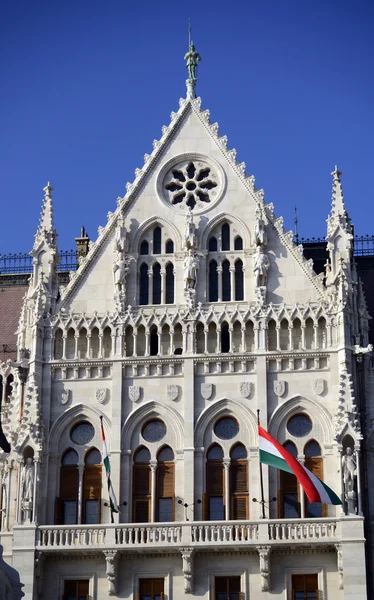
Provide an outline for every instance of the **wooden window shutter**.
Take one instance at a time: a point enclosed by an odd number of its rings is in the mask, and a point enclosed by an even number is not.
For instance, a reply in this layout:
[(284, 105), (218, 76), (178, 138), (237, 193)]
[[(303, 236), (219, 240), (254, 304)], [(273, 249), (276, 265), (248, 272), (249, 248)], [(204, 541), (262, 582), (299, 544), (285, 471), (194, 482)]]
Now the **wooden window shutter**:
[(157, 471), (157, 493), (159, 498), (170, 498), (174, 496), (174, 463), (169, 464), (165, 463), (159, 465)]
[(206, 466), (207, 480), (207, 494), (213, 496), (223, 496), (224, 491), (224, 476), (223, 463), (220, 461), (208, 461)]
[(55, 525), (59, 525), (63, 524), (63, 502), (61, 498), (57, 497), (56, 496), (55, 505)]
[(248, 495), (242, 496), (237, 495), (231, 497), (231, 513), (230, 518), (234, 520), (248, 520)]
[(83, 494), (84, 500), (98, 500), (101, 498), (102, 476), (102, 469), (101, 465), (89, 465), (84, 468), (83, 489)]
[(79, 479), (78, 468), (75, 466), (62, 466), (61, 469), (60, 496), (61, 500), (78, 500), (78, 491)]
[(146, 523), (150, 521), (150, 499), (146, 498), (145, 499), (135, 498), (134, 503), (134, 523)]
[[(307, 457), (305, 460), (305, 466), (316, 476), (323, 481), (324, 476), (323, 469), (323, 459), (320, 457)], [(326, 504), (322, 504), (322, 516), (325, 517), (327, 512)]]
[(316, 574), (309, 574), (305, 576), (305, 587), (307, 592), (312, 591), (317, 591), (318, 589), (318, 575)]
[(230, 467), (230, 488), (231, 493), (244, 493), (248, 492), (247, 464), (245, 462), (233, 461)]
[(134, 495), (137, 496), (149, 495), (151, 492), (151, 473), (149, 465), (134, 465), (134, 480), (133, 484), (134, 488)]
[(153, 580), (153, 595), (160, 594), (162, 595), (164, 592), (164, 580), (162, 579), (157, 579)]
[(241, 584), (240, 577), (230, 577), (229, 580), (229, 593), (240, 593)]
[(209, 519), (209, 505), (208, 496), (205, 492), (203, 495), (202, 502), (202, 518), (205, 522), (206, 521)]

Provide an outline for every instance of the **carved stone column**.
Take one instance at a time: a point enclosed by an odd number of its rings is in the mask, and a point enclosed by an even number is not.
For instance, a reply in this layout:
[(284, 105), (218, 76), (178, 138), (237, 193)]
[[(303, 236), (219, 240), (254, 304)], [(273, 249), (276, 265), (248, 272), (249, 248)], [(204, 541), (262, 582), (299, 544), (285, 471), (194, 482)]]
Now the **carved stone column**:
[(208, 338), (209, 328), (206, 326), (204, 326), (204, 353), (207, 354), (208, 352)]
[(78, 349), (79, 335), (75, 334), (74, 337), (75, 344), (74, 353), (74, 359), (81, 358), (78, 355)]
[(217, 268), (218, 286), (218, 302), (221, 302), (222, 300), (222, 273), (223, 271), (222, 266), (218, 266)]
[(230, 267), (229, 271), (230, 273), (230, 286), (231, 290), (230, 291), (230, 300), (233, 301), (235, 300), (236, 293), (235, 286), (235, 269), (234, 267)]
[(104, 551), (106, 563), (106, 573), (108, 581), (108, 592), (110, 596), (117, 595), (118, 591), (118, 569), (119, 555), (118, 551), (108, 551)]
[(192, 594), (194, 590), (193, 562), (193, 558), (194, 550), (191, 548), (181, 548), (182, 562), (182, 568), (184, 579), (184, 592)]
[(156, 477), (157, 461), (150, 461), (151, 477), (151, 523), (155, 523), (156, 507)]
[(248, 351), (247, 350), (246, 345), (246, 328), (245, 326), (241, 328), (241, 335), (242, 347), (241, 351), (244, 352)]
[(337, 561), (338, 577), (338, 581), (339, 589), (343, 589), (344, 587), (344, 582), (343, 561), (343, 556), (342, 545), (340, 544), (335, 544), (335, 546), (337, 554)]
[(225, 458), (224, 460), (223, 458), (224, 474), (224, 478), (225, 478), (224, 482), (225, 488), (225, 520), (229, 520), (230, 516), (230, 480), (229, 476), (230, 468), (231, 461), (230, 458)]
[(83, 480), (84, 468), (84, 464), (79, 464), (78, 467), (78, 496), (77, 519), (77, 523), (80, 524), (82, 523), (82, 515), (83, 493)]
[(153, 304), (153, 271), (151, 267), (147, 272), (148, 274), (148, 304)]
[(260, 562), (261, 589), (263, 591), (270, 591), (270, 558), (271, 546), (259, 546), (258, 550)]

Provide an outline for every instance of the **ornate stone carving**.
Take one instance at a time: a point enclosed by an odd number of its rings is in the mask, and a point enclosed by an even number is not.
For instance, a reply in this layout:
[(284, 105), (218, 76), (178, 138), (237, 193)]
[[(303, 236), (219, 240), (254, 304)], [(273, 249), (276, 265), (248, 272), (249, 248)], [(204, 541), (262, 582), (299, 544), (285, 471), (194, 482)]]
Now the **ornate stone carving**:
[(270, 556), (271, 546), (259, 546), (258, 550), (260, 562), (261, 589), (263, 591), (270, 591)]
[(247, 381), (243, 382), (241, 382), (239, 387), (241, 395), (245, 398), (248, 398), (250, 395), (252, 391), (252, 383)]
[(106, 562), (106, 573), (108, 581), (108, 591), (109, 595), (117, 595), (118, 591), (117, 592), (118, 574), (118, 567), (119, 555), (118, 551), (104, 551), (104, 554)]
[(104, 404), (108, 401), (109, 397), (109, 390), (106, 388), (98, 388), (96, 392), (96, 399), (100, 402), (98, 403)]
[(66, 405), (70, 400), (71, 396), (71, 390), (67, 389), (62, 389), (60, 392), (60, 402), (62, 405)]
[(254, 231), (255, 242), (257, 246), (265, 246), (267, 242), (267, 238), (264, 219), (263, 221), (261, 211), (258, 207), (256, 213), (256, 218), (257, 218)]
[(193, 572), (193, 558), (194, 550), (190, 548), (181, 548), (182, 562), (182, 567), (184, 579), (184, 592), (187, 593), (192, 594), (194, 589)]
[(317, 395), (322, 395), (324, 391), (325, 387), (325, 381), (326, 380), (318, 378), (320, 379), (313, 380), (311, 381), (311, 385), (313, 392)]
[(129, 386), (129, 397), (132, 402), (138, 402), (140, 398), (141, 392), (141, 388), (140, 386), (132, 385), (133, 386)]
[(177, 400), (179, 392), (179, 386), (175, 384), (168, 384), (167, 387), (167, 395), (168, 399), (173, 401)]
[(282, 397), (285, 394), (286, 390), (286, 381), (282, 380), (277, 380), (275, 381), (274, 382), (274, 392), (278, 397)]
[(213, 393), (213, 384), (209, 383), (201, 383), (201, 393), (202, 397), (206, 400), (210, 399)]

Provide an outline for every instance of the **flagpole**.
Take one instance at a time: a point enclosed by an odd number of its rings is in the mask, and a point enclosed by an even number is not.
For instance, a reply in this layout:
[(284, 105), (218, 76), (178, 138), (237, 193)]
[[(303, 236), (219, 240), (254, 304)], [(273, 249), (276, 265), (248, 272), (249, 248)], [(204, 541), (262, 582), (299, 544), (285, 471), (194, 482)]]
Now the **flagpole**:
[[(109, 483), (108, 484), (108, 488), (109, 500), (109, 504), (111, 519), (111, 524), (114, 524), (114, 519), (112, 507), (112, 504), (110, 500), (110, 496)], [(100, 416), (101, 428), (102, 432), (104, 431), (103, 426), (103, 416)]]
[[(260, 460), (260, 455), (259, 457), (260, 478), (260, 484), (261, 500), (260, 502), (262, 506), (262, 518), (264, 519), (266, 518), (265, 513), (264, 489), (263, 484), (263, 477), (262, 464)], [(260, 409), (257, 409), (257, 418), (258, 424), (260, 427)]]

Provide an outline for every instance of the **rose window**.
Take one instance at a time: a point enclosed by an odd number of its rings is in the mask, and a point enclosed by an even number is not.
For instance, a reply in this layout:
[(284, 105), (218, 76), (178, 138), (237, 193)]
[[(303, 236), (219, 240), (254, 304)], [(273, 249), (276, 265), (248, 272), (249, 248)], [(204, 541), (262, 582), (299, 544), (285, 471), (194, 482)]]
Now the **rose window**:
[(207, 164), (200, 161), (190, 161), (183, 164), (179, 164), (170, 171), (166, 177), (164, 186), (172, 205), (180, 205), (184, 207), (188, 206), (192, 209), (196, 208), (202, 208), (205, 204), (213, 201), (217, 193), (218, 180), (214, 170)]

